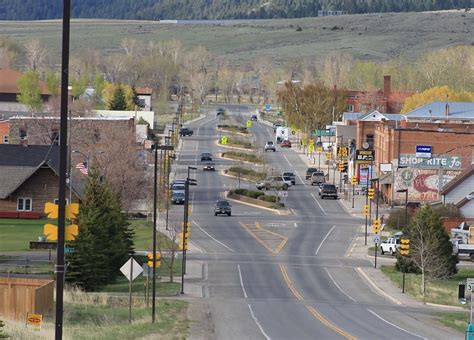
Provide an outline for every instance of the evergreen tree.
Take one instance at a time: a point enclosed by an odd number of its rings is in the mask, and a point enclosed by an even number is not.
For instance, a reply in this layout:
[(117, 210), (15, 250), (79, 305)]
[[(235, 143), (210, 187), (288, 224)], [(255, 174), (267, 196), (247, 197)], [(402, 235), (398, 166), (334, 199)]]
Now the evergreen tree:
[(126, 262), (133, 247), (133, 233), (129, 228), (129, 224), (121, 210), (120, 198), (110, 190), (106, 182), (101, 182), (98, 171), (91, 168), (85, 190), (85, 196), (80, 208), (78, 219), (79, 223), (79, 235), (71, 245), (74, 249), (73, 253), (68, 256), (69, 265), (67, 275), (68, 281), (78, 285), (87, 291), (98, 290), (106, 284), (113, 282), (119, 273), (119, 268)]
[(405, 268), (405, 271), (410, 271), (414, 269), (415, 272), (421, 273), (421, 292), (424, 296), (426, 289), (426, 280), (434, 278), (444, 278), (453, 276), (457, 271), (456, 265), (458, 261), (457, 255), (453, 255), (453, 251), (449, 236), (443, 227), (440, 216), (428, 205), (424, 205), (418, 210), (410, 224), (406, 233), (405, 237), (410, 240), (410, 255), (408, 259), (397, 255), (397, 268)]
[(124, 91), (121, 85), (118, 85), (115, 89), (114, 94), (110, 103), (109, 104), (109, 109), (112, 110), (122, 111), (127, 109), (127, 105)]
[(0, 339), (5, 339), (10, 337), (3, 331), (3, 327), (5, 326), (4, 322), (0, 320)]

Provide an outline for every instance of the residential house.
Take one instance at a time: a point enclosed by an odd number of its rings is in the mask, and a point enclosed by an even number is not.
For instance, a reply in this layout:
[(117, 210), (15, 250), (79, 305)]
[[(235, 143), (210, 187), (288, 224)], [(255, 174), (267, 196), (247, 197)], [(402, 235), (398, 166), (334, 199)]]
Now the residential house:
[(441, 102), (437, 101), (419, 107), (406, 114), (406, 119), (410, 121), (447, 122), (445, 121), (456, 122), (474, 122), (474, 102)]
[(135, 93), (136, 92), (141, 106), (140, 110), (145, 111), (151, 111), (152, 107), (152, 101), (153, 89), (149, 87), (138, 87), (135, 89)]
[[(48, 146), (40, 145), (22, 145), (0, 144), (0, 217), (21, 218), (38, 218), (44, 215), (45, 202), (57, 202), (59, 189), (58, 177), (59, 169), (59, 147), (52, 145)], [(73, 202), (78, 202), (82, 196), (81, 182), (77, 181), (70, 193), (68, 185), (66, 188), (66, 197), (70, 197)]]
[(442, 202), (445, 204), (451, 203), (457, 206), (463, 214), (465, 218), (469, 219), (474, 220), (474, 165), (472, 165), (461, 173), (457, 177), (447, 184), (441, 192), (442, 198)]
[[(26, 112), (29, 110), (24, 105), (19, 103), (17, 99), (18, 94), (21, 94), (17, 84), (18, 80), (23, 76), (23, 73), (12, 69), (4, 69), (0, 68), (0, 112), (15, 112), (19, 113), (22, 112)], [(43, 102), (47, 102), (51, 94), (47, 89), (46, 83), (40, 79), (41, 97)]]

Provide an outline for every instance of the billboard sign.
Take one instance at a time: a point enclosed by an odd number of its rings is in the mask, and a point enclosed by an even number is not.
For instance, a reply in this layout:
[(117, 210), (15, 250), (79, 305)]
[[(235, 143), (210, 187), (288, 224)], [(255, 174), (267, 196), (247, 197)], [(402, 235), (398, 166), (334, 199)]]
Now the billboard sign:
[(449, 170), (460, 170), (462, 165), (462, 157), (458, 155), (446, 155), (434, 156), (428, 159), (419, 158), (416, 154), (400, 154), (399, 163), (399, 167), (410, 167), (428, 169), (437, 169), (441, 168)]
[(416, 145), (416, 157), (419, 158), (431, 158), (432, 154), (432, 147), (428, 145)]
[(369, 164), (373, 162), (375, 158), (375, 154), (374, 150), (356, 150), (356, 164)]

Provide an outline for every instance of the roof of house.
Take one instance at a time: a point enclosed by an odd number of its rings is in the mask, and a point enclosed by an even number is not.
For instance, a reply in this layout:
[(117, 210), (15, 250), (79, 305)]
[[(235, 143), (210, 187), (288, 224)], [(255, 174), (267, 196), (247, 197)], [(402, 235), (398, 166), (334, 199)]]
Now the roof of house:
[(137, 87), (135, 90), (135, 92), (139, 95), (152, 95), (153, 93), (153, 89), (149, 87)]
[[(20, 93), (19, 89), (17, 85), (17, 81), (24, 75), (24, 73), (11, 69), (4, 69), (0, 68), (0, 93), (16, 94)], [(46, 83), (40, 79), (41, 95), (50, 95), (50, 93), (47, 89)]]
[(413, 119), (424, 119), (433, 120), (446, 119), (446, 110), (448, 105), (448, 118), (452, 120), (474, 120), (474, 102), (441, 102), (437, 101), (422, 106), (415, 109), (407, 113), (406, 116), (408, 120)]
[(474, 174), (474, 165), (471, 165), (470, 167), (466, 169), (462, 172), (456, 177), (447, 184), (440, 193), (443, 195), (447, 194), (459, 185), (465, 180)]
[[(16, 190), (41, 167), (46, 166), (50, 167), (57, 175), (59, 172), (59, 146), (50, 145), (31, 145), (27, 146), (8, 144), (0, 144), (0, 199), (5, 199)], [(82, 183), (73, 183), (73, 190), (77, 195), (82, 196)]]
[[(344, 111), (342, 120), (345, 121), (369, 120), (374, 115), (383, 119), (400, 121), (402, 118), (403, 120), (403, 115), (391, 113), (381, 113), (375, 110), (376, 111), (368, 112), (370, 113), (364, 112), (345, 112)], [(376, 119), (379, 120), (381, 119)]]

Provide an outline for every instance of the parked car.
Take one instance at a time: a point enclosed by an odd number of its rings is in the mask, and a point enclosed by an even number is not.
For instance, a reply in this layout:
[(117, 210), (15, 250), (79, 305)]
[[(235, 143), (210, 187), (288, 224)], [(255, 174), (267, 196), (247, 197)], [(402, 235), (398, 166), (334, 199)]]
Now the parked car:
[(215, 111), (217, 111), (216, 115), (217, 117), (225, 114), (225, 109), (221, 107), (220, 107)]
[(311, 174), (311, 185), (318, 185), (325, 182), (325, 176), (323, 171), (316, 171)]
[(264, 189), (268, 190), (272, 189), (281, 190), (288, 190), (288, 189), (292, 184), (290, 179), (289, 178), (285, 178), (281, 176), (276, 176), (274, 177), (268, 177), (264, 180), (256, 183), (256, 188), (260, 190)]
[(185, 202), (185, 193), (181, 192), (174, 191), (171, 198), (171, 202), (175, 204), (184, 204)]
[(306, 180), (310, 180), (313, 172), (315, 172), (320, 171), (316, 168), (313, 168), (311, 167), (307, 169), (306, 172), (305, 178)]
[(283, 149), (283, 147), (291, 148), (291, 146), (292, 146), (290, 141), (288, 140), (283, 140), (280, 145)]
[(321, 194), (320, 192), (321, 199), (323, 199), (327, 197), (331, 197), (335, 199), (338, 199), (337, 187), (333, 184), (330, 184), (324, 183), (321, 189)]
[(264, 147), (265, 152), (267, 151), (271, 151), (275, 152), (276, 151), (275, 144), (274, 145), (273, 141), (268, 141), (265, 145), (265, 149)]
[(255, 114), (251, 116), (251, 121), (257, 121), (257, 114), (256, 116)]
[(214, 215), (216, 216), (219, 214), (226, 214), (229, 216), (231, 216), (231, 204), (226, 200), (218, 200), (215, 204), (214, 211)]
[(192, 130), (188, 128), (181, 128), (179, 134), (181, 136), (192, 136), (193, 134), (193, 130)]
[(292, 172), (285, 172), (281, 175), (284, 177), (285, 177), (289, 178), (293, 186), (294, 185), (296, 184), (296, 175)]
[(395, 255), (396, 252), (399, 251), (400, 247), (400, 238), (398, 237), (391, 237), (381, 243), (380, 246), (380, 250), (382, 255), (388, 252), (392, 255)]
[(208, 161), (208, 162), (213, 160), (212, 158), (212, 154), (210, 153), (202, 153), (201, 156), (201, 162), (203, 162)]
[(215, 171), (215, 164), (213, 162), (209, 162), (205, 164), (203, 168), (203, 171)]

